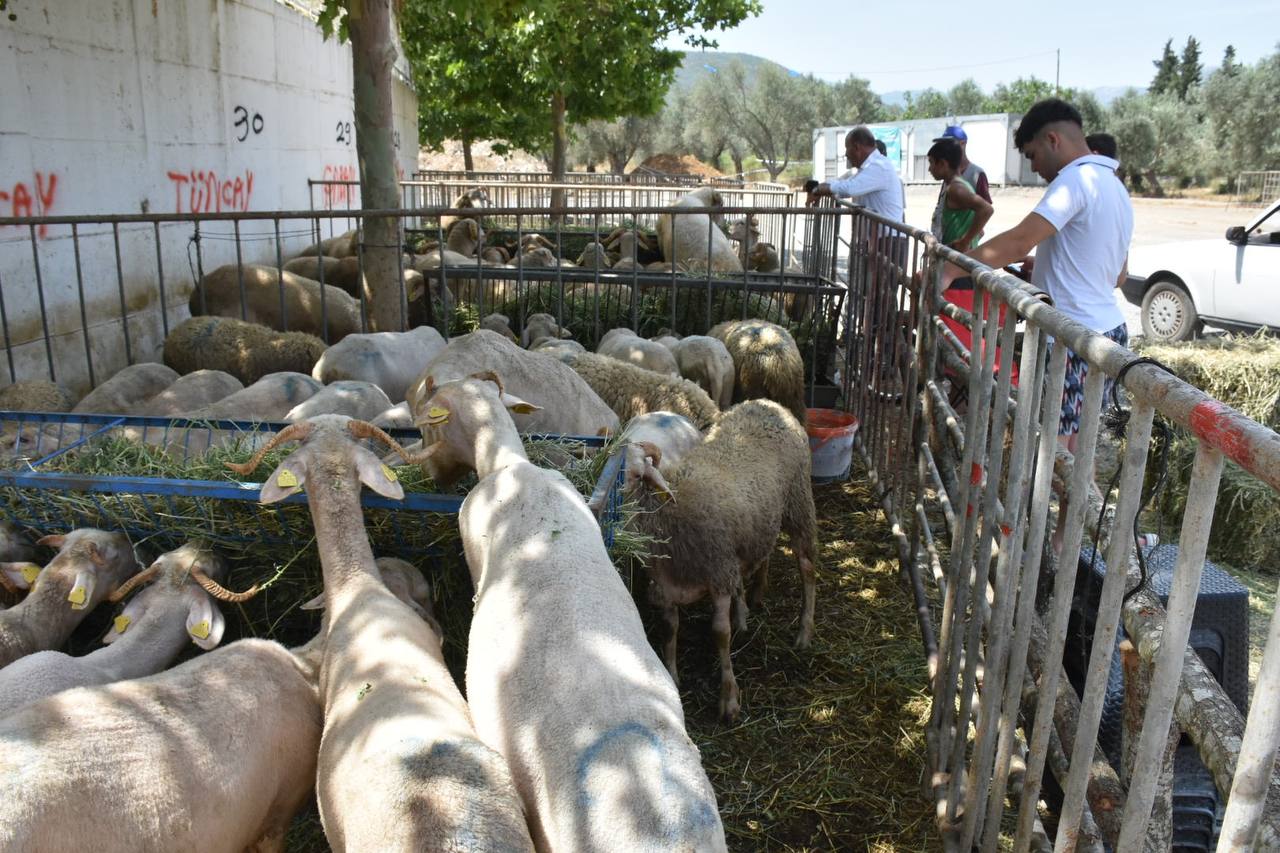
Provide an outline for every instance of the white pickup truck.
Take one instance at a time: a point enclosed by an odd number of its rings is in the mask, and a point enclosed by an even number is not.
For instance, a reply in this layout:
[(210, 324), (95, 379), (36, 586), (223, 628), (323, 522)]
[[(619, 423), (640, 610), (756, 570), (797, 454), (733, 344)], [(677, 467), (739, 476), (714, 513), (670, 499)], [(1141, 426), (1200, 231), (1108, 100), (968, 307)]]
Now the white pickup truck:
[(1143, 334), (1150, 339), (1166, 342), (1184, 341), (1196, 337), (1205, 323), (1222, 328), (1248, 331), (1264, 328), (1280, 332), (1280, 198), (1246, 225), (1229, 227), (1224, 238), (1156, 244), (1132, 249), (1129, 258), (1129, 277), (1121, 288), (1127, 300), (1141, 307)]

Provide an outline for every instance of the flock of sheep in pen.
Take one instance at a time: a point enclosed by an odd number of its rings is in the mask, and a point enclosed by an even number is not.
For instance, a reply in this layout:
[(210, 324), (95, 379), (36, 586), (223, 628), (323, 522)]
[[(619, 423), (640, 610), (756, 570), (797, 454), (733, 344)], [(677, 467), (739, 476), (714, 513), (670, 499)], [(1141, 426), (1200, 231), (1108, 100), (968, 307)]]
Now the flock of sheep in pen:
[[(721, 323), (702, 336), (647, 340), (624, 328), (607, 333), (593, 354), (573, 344), (550, 314), (532, 315), (517, 335), (501, 317), (447, 342), (432, 328), (365, 334), (344, 331), (297, 373), (295, 338), (272, 329), (266, 306), (280, 304), (277, 274), (252, 323), (241, 322), (237, 271), (222, 268), (201, 280), (207, 308), (233, 316), (198, 316), (176, 328), (165, 345), (166, 363), (129, 366), (89, 394), (76, 411), (291, 421), (234, 474), (249, 481), (268, 450), (294, 447), (262, 481), (263, 504), (306, 491), (323, 575), (322, 629), (300, 648), (249, 638), (218, 647), (225, 623), (216, 600), (238, 602), (255, 593), (225, 590), (226, 560), (194, 541), (149, 563), (121, 533), (83, 528), (28, 544), (12, 526), (3, 531), (0, 580), (22, 599), (0, 616), (0, 850), (281, 850), (290, 821), (314, 790), (325, 835), (334, 850), (725, 850), (725, 837), (713, 791), (685, 725), (676, 679), (678, 608), (709, 597), (720, 668), (720, 713), (729, 722), (741, 713), (729, 642), (766, 591), (768, 561), (780, 531), (788, 534), (803, 584), (798, 648), (814, 635), (816, 529), (800, 352), (786, 329), (761, 319)], [(372, 553), (361, 508), (361, 487), (397, 500), (404, 492), (387, 462), (395, 455), (420, 466), (443, 488), (476, 473), (457, 520), (475, 594), (465, 671), (465, 698), (445, 667), (430, 586), (417, 567)], [(634, 599), (611, 562), (593, 511), (562, 473), (530, 463), (519, 433), (602, 434), (623, 431), (626, 491), (644, 508), (632, 521), (654, 538), (647, 591), (667, 631), (660, 657), (649, 644)], [(93, 607), (124, 601), (101, 648), (78, 658), (57, 651)], [(3, 407), (66, 410), (60, 389), (27, 382)], [(422, 443), (402, 449), (383, 429), (419, 427)], [(166, 670), (189, 640), (209, 652)], [(314, 246), (301, 260), (329, 264)], [(36, 546), (56, 552), (42, 566)]]

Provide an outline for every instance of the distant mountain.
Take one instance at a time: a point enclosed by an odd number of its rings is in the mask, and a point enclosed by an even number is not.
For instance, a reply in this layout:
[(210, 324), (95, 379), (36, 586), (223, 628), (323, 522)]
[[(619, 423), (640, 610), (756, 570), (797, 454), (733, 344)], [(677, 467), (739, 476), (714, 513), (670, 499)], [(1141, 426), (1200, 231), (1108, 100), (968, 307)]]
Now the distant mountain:
[(750, 79), (756, 70), (766, 65), (772, 65), (785, 70), (789, 70), (773, 61), (752, 54), (706, 50), (708, 51), (686, 51), (682, 66), (677, 70), (674, 82), (668, 96), (678, 90), (690, 90), (701, 80), (716, 73), (736, 60), (744, 66)]

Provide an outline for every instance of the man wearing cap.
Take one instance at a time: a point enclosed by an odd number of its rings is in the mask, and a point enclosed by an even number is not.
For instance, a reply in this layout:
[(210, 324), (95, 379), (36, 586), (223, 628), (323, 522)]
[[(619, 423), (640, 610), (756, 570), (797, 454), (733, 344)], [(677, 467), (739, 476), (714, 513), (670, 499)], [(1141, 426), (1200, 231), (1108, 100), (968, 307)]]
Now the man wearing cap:
[(967, 132), (959, 125), (951, 125), (946, 128), (941, 136), (933, 139), (934, 143), (949, 139), (957, 142), (960, 147), (962, 157), (960, 171), (960, 176), (964, 178), (979, 196), (983, 198), (989, 205), (993, 201), (990, 193), (988, 177), (983, 169), (970, 161), (967, 156)]

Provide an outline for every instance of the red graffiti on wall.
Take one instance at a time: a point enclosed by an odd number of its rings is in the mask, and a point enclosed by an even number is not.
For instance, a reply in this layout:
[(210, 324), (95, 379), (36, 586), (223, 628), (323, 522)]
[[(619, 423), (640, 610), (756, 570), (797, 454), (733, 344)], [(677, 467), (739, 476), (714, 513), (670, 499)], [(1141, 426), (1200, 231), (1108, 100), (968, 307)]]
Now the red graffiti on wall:
[[(356, 201), (359, 186), (337, 183), (335, 184), (322, 184), (322, 204), (327, 209), (331, 209), (337, 205), (348, 206)], [(349, 165), (339, 165), (327, 164), (323, 167), (322, 180), (327, 181), (359, 181), (359, 175), (356, 167)]]
[(250, 205), (254, 183), (254, 173), (247, 169), (242, 177), (238, 175), (233, 178), (219, 178), (215, 172), (193, 169), (187, 172), (168, 171), (167, 176), (175, 187), (176, 212), (202, 213), (232, 211), (247, 211)]
[[(54, 203), (58, 180), (58, 174), (35, 171), (33, 181), (35, 189), (34, 194), (25, 182), (16, 182), (11, 189), (0, 189), (0, 212), (7, 212), (14, 217), (46, 216), (51, 214), (51, 209)], [(47, 226), (41, 225), (37, 230), (39, 237), (44, 238), (47, 234)], [(4, 209), (4, 204), (10, 205), (9, 212)]]

